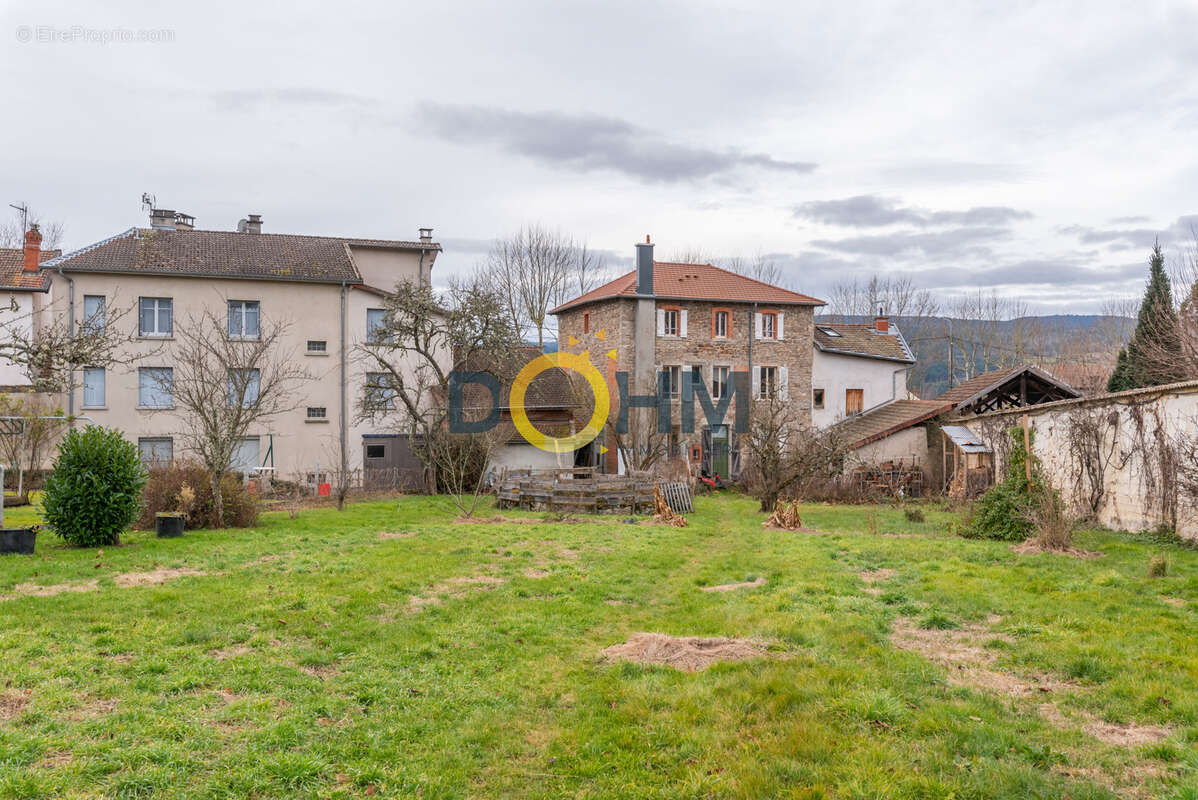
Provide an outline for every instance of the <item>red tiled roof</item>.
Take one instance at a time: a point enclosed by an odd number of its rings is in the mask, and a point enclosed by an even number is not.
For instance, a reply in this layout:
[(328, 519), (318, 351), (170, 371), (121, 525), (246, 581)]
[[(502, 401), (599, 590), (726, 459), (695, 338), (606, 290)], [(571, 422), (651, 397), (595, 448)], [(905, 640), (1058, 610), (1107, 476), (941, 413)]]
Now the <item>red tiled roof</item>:
[(362, 239), (280, 234), (253, 234), (227, 231), (139, 229), (135, 228), (58, 259), (53, 266), (76, 272), (126, 272), (318, 282), (359, 282), (360, 277), (350, 254), (350, 246), (440, 250), (440, 244), (392, 240)]
[[(824, 301), (725, 270), (710, 264), (691, 264), (668, 262), (654, 262), (654, 293), (658, 298), (742, 303), (755, 302), (780, 305), (824, 305)], [(636, 297), (636, 271), (628, 273), (559, 306), (550, 312), (554, 314), (588, 303), (619, 297)]]
[(874, 324), (846, 324), (816, 323), (814, 331), (814, 339), (817, 346), (821, 351), (894, 360), (913, 363), (915, 359), (896, 327), (892, 325), (890, 334), (879, 332)]
[(952, 408), (952, 404), (938, 400), (931, 401), (903, 399), (892, 402), (855, 417), (850, 418), (838, 424), (840, 431), (852, 448), (858, 448), (928, 420)]
[[(24, 249), (0, 248), (0, 289), (11, 290), (40, 291), (47, 291), (50, 284), (50, 277), (44, 273), (28, 273), (24, 271)], [(61, 250), (41, 250), (39, 262), (43, 263), (60, 255)]]

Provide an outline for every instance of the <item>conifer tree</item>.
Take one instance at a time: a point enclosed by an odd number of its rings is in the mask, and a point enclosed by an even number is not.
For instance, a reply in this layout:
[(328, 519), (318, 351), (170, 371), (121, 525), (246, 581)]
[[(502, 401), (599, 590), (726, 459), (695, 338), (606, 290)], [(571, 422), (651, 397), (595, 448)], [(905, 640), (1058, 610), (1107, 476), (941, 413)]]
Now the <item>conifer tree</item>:
[(1113, 391), (1165, 384), (1184, 380), (1180, 333), (1176, 311), (1174, 307), (1170, 279), (1165, 269), (1163, 252), (1158, 241), (1154, 246), (1149, 260), (1150, 272), (1144, 298), (1140, 308), (1136, 327), (1126, 349), (1126, 355), (1122, 362), (1122, 375), (1118, 363), (1108, 388)]

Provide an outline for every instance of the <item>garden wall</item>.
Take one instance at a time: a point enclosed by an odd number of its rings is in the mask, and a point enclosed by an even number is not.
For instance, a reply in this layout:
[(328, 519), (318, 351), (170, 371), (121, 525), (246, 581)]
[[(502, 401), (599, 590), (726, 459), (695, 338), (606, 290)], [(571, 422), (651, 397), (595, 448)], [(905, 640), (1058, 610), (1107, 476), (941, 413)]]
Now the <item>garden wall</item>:
[(1033, 450), (1043, 464), (1048, 480), (1083, 514), (1113, 528), (1138, 531), (1167, 526), (1186, 538), (1198, 539), (1198, 381), (1167, 385), (985, 414), (963, 421), (994, 449), (998, 474), (1003, 472), (1010, 441), (1002, 433), (1010, 427), (1020, 426), (1025, 415), (1035, 437)]

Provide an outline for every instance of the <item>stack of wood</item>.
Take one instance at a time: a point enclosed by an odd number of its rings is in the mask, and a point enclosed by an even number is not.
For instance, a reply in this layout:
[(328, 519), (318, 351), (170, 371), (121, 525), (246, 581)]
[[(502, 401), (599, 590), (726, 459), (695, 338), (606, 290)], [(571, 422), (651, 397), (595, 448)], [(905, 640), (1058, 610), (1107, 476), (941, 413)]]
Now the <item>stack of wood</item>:
[(659, 523), (666, 524), (676, 527), (687, 527), (687, 519), (683, 516), (674, 512), (666, 501), (661, 491), (660, 487), (654, 487), (654, 501), (656, 512), (654, 516), (654, 520)]
[(801, 530), (802, 524), (799, 513), (799, 503), (797, 499), (788, 502), (781, 500), (777, 501), (773, 512), (763, 524), (764, 526), (789, 530)]

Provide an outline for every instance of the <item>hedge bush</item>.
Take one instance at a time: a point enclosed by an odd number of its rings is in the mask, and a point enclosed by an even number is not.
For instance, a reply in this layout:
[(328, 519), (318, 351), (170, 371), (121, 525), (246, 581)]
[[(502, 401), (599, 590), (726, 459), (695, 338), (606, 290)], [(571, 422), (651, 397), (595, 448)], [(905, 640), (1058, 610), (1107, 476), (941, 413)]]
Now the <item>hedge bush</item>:
[(70, 429), (60, 443), (50, 476), (46, 480), (43, 508), (45, 520), (56, 534), (72, 545), (83, 547), (109, 546), (118, 543), (120, 533), (128, 528), (137, 517), (141, 502), (141, 491), (147, 480), (137, 448), (116, 430), (90, 425), (83, 429)]
[[(1021, 427), (1008, 429), (1007, 434), (1011, 441), (1004, 480), (991, 488), (980, 500), (969, 523), (960, 533), (966, 538), (985, 538), (1006, 541), (1023, 542), (1034, 533), (1035, 511), (1045, 499), (1044, 494), (1054, 491), (1044, 481), (1038, 458), (1024, 447), (1024, 433)], [(1032, 466), (1030, 482), (1028, 478), (1027, 462), (1030, 456)], [(1034, 446), (1034, 431), (1029, 431), (1029, 439)]]
[[(142, 495), (142, 512), (136, 523), (138, 528), (153, 529), (157, 513), (186, 512), (187, 524), (190, 528), (221, 528), (213, 513), (213, 502), (210, 479), (206, 470), (198, 463), (184, 460), (152, 469)], [(258, 522), (258, 506), (254, 498), (250, 496), (242, 482), (236, 474), (227, 474), (222, 483), (226, 527), (250, 527)], [(194, 492), (194, 498), (189, 504), (180, 495), (185, 485)]]

